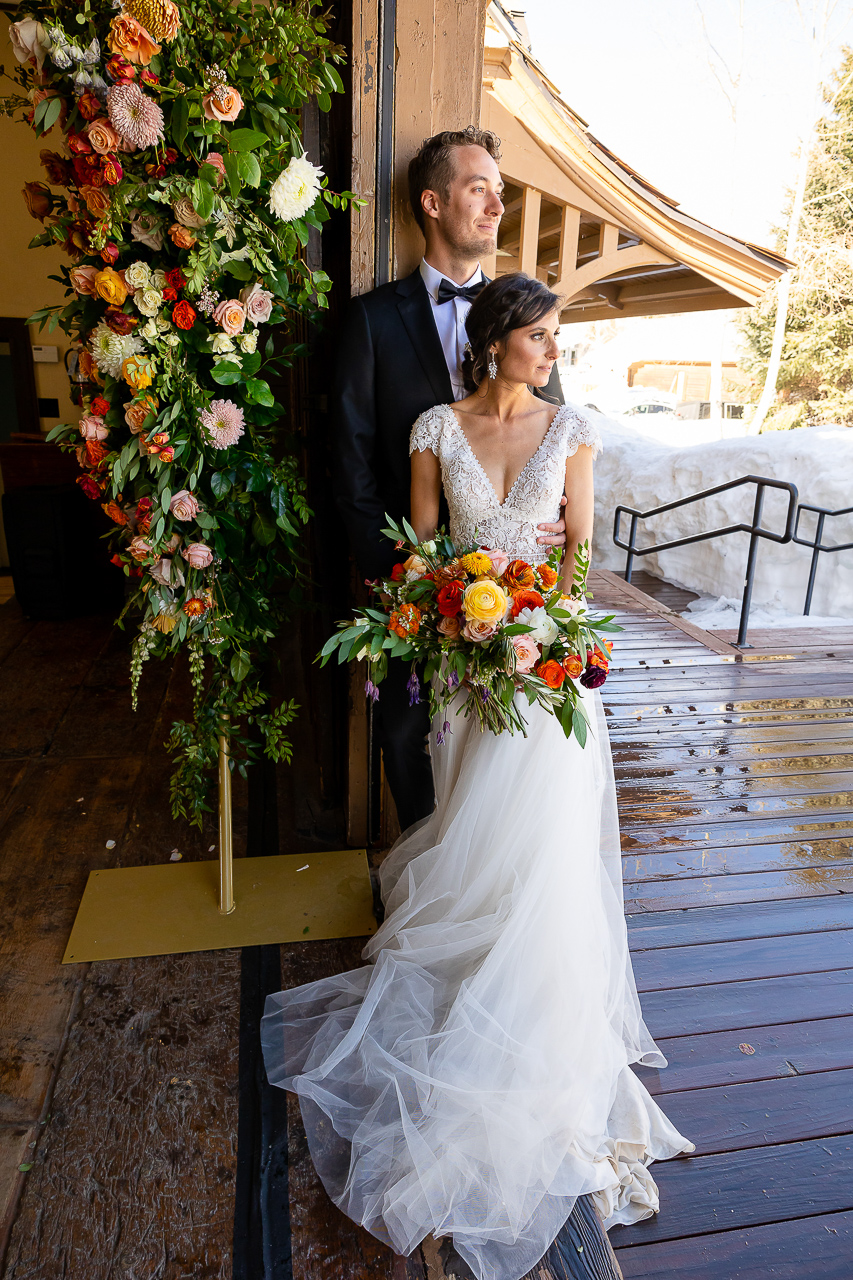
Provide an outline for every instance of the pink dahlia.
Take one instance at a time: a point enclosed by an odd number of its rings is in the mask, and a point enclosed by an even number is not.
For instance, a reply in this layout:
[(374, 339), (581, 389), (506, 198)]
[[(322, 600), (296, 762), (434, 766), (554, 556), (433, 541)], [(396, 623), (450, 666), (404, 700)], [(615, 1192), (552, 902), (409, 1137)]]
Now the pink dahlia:
[(144, 149), (154, 146), (164, 139), (164, 117), (160, 106), (143, 92), (137, 83), (118, 82), (111, 87), (107, 96), (107, 105), (110, 122), (119, 135), (133, 148)]
[(244, 433), (244, 411), (229, 400), (214, 400), (208, 409), (201, 412), (200, 419), (210, 441), (216, 449), (228, 448), (235, 444)]

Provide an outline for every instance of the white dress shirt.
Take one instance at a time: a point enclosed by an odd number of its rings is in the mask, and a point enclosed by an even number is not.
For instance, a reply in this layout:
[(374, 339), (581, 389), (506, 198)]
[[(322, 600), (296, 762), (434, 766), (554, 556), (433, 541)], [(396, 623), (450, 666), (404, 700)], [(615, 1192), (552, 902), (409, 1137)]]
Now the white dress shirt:
[(441, 343), (451, 380), (455, 402), (468, 395), (464, 387), (461, 368), (467, 336), (465, 321), (472, 304), (469, 300), (458, 297), (439, 305), (437, 299), (440, 282), (445, 279), (455, 287), (466, 287), (477, 282), (483, 278), (482, 270), (479, 266), (469, 279), (461, 285), (447, 277), (422, 259), (420, 273), (429, 294), (433, 316)]

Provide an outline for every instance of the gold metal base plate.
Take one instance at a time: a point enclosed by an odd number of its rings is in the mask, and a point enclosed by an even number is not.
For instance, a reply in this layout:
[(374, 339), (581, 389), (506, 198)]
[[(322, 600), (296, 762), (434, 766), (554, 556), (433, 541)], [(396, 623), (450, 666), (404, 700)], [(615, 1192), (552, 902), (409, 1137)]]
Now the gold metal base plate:
[(219, 912), (219, 861), (208, 861), (91, 871), (63, 960), (64, 964), (308, 940), (364, 936), (377, 931), (365, 849), (328, 852), (235, 859), (233, 863), (235, 911), (225, 916)]

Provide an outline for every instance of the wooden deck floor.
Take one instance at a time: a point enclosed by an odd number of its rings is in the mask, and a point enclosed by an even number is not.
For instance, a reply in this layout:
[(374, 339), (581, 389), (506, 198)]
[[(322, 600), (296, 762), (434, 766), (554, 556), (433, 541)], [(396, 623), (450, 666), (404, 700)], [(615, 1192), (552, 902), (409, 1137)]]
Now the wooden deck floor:
[[(849, 1280), (853, 1272), (853, 1195), (849, 1170), (853, 1103), (853, 654), (785, 636), (788, 658), (756, 651), (743, 663), (727, 636), (709, 636), (672, 614), (679, 601), (650, 598), (612, 575), (598, 574), (595, 603), (617, 609), (626, 627), (605, 693), (622, 818), (629, 934), (646, 1017), (672, 1065), (643, 1076), (673, 1119), (698, 1144), (695, 1156), (656, 1167), (663, 1205), (657, 1219), (610, 1235), (626, 1280), (684, 1276), (691, 1280)], [(61, 969), (59, 960), (89, 866), (167, 860), (176, 845), (186, 857), (207, 857), (215, 834), (175, 828), (167, 816), (165, 729), (187, 700), (182, 673), (149, 672), (139, 716), (129, 714), (125, 646), (102, 619), (32, 625), (11, 604), (0, 608), (0, 868), (6, 913), (0, 949), (0, 1200), (9, 1246), (3, 1275), (11, 1280), (138, 1280), (256, 1280), (246, 1258), (271, 1251), (270, 1280), (442, 1280), (445, 1272), (431, 1243), (407, 1260), (397, 1259), (331, 1207), (313, 1172), (294, 1100), (276, 1122), (257, 1121), (262, 1157), (279, 1142), (278, 1210), (267, 1186), (259, 1220), (246, 1213), (252, 1248), (232, 1256), (238, 1117), (243, 1151), (245, 1066), (238, 1067), (239, 1018), (254, 1019), (246, 974), (255, 957), (228, 952)], [(280, 841), (286, 851), (336, 846), (337, 831), (306, 811), (311, 751), (297, 774), (279, 770)], [(360, 964), (358, 940), (282, 947), (282, 982), (293, 985)], [(549, 1263), (534, 1280), (562, 1274)], [(277, 983), (278, 953), (265, 981)]]

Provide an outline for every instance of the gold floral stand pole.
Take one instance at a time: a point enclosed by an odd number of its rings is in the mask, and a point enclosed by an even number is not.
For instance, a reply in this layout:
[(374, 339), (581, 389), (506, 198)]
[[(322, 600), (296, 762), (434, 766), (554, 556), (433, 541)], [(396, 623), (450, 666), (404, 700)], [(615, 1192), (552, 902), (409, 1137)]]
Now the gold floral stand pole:
[[(223, 724), (223, 730), (219, 738), (219, 755), (218, 772), (219, 794), (219, 861), (220, 883), (219, 910), (222, 915), (230, 915), (235, 909), (233, 886), (233, 843), (230, 759), (227, 724)], [(227, 716), (222, 719), (227, 722)]]

